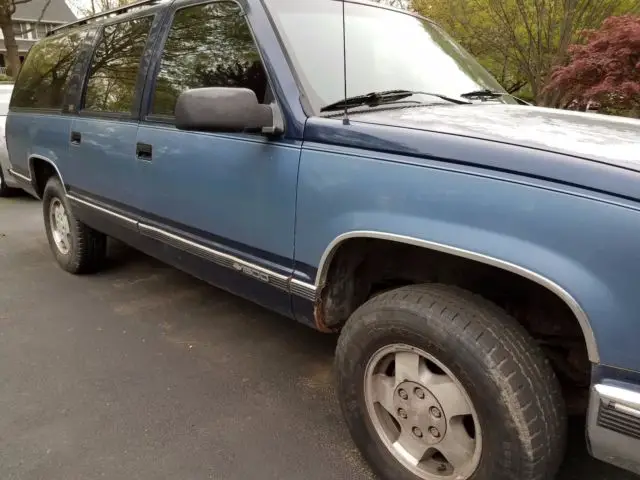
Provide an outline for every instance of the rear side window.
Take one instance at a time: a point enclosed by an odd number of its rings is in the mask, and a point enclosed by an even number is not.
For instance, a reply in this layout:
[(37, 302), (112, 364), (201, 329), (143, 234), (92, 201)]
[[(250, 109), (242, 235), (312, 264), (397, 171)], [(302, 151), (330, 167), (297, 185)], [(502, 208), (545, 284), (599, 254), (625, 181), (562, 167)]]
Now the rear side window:
[(176, 12), (165, 44), (152, 105), (152, 115), (173, 116), (178, 96), (185, 90), (204, 87), (244, 87), (254, 91), (259, 101), (264, 101), (268, 81), (249, 27), (238, 5), (233, 2), (217, 2), (180, 9)]
[(84, 105), (84, 109), (97, 112), (128, 113), (132, 111), (139, 69), (152, 21), (152, 17), (145, 17), (110, 25), (105, 27), (92, 59), (87, 84)]
[(25, 108), (54, 109), (61, 109), (63, 104), (66, 91), (72, 71), (81, 49), (83, 41), (87, 31), (44, 39), (32, 47), (22, 68), (17, 81), (11, 106)]

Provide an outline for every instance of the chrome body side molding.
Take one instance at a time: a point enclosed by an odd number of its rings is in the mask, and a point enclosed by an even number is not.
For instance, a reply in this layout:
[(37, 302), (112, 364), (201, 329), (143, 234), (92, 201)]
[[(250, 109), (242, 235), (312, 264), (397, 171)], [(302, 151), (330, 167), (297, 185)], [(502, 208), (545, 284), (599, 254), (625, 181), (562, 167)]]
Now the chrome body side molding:
[(139, 222), (138, 226), (141, 234), (145, 235), (168, 244), (174, 247), (205, 259), (217, 264), (223, 267), (231, 269), (262, 282), (267, 283), (281, 290), (289, 291), (289, 277), (283, 275), (264, 268), (236, 257), (169, 232), (165, 230)]
[(20, 173), (19, 173), (12, 169), (8, 170), (11, 175), (24, 182), (27, 183), (31, 184), (32, 183), (32, 179)]
[(200, 257), (216, 264), (257, 280), (271, 285), (280, 290), (293, 293), (290, 284), (291, 278), (237, 257), (215, 249), (187, 238), (151, 225), (114, 211), (106, 207), (98, 205), (86, 199), (81, 198), (73, 194), (67, 194), (67, 198), (73, 203), (87, 207), (108, 216), (121, 225), (137, 230), (140, 234), (167, 244), (175, 248)]
[(120, 223), (130, 228), (137, 229), (138, 223), (135, 219), (131, 218), (95, 204), (91, 202), (89, 202), (74, 195), (67, 193), (67, 197), (72, 203), (76, 203), (90, 208), (99, 212), (110, 216), (115, 219)]
[(289, 283), (290, 292), (295, 295), (296, 295), (310, 301), (315, 302), (317, 297), (317, 289), (314, 285), (292, 278)]
[(351, 231), (338, 236), (329, 245), (325, 250), (321, 258), (315, 282), (315, 286), (318, 291), (324, 286), (331, 261), (341, 244), (348, 239), (357, 238), (374, 238), (412, 245), (437, 251), (465, 258), (506, 270), (533, 281), (553, 292), (565, 302), (578, 320), (585, 338), (589, 359), (593, 363), (599, 363), (600, 359), (594, 334), (587, 315), (577, 301), (565, 290), (559, 285), (537, 273), (515, 264), (482, 254), (447, 245), (411, 237), (376, 231)]

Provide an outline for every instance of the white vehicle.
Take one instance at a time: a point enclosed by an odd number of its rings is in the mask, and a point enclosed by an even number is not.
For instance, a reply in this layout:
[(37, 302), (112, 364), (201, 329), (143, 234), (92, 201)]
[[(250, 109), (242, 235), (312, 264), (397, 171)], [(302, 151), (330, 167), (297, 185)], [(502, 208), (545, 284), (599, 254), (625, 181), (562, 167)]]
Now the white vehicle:
[(9, 159), (5, 139), (5, 125), (9, 107), (11, 96), (13, 89), (13, 85), (0, 85), (0, 132), (1, 136), (0, 141), (0, 197), (5, 197), (15, 192), (19, 185), (13, 176), (9, 173), (10, 167)]

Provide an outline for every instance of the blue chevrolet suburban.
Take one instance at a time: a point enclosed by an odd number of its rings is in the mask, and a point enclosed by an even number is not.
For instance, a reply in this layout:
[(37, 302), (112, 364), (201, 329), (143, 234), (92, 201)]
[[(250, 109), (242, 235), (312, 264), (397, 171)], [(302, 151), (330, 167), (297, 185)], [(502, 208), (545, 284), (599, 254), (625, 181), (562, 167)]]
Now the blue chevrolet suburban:
[(563, 459), (568, 415), (583, 414), (589, 449), (594, 456), (640, 474), (640, 121), (527, 106), (508, 95), (482, 67), (435, 24), (418, 16), (355, 0), (148, 0), (60, 27), (30, 50), (15, 87), (6, 126), (12, 175), (43, 202), (44, 225), (53, 254), (63, 270), (77, 274), (97, 271), (105, 260), (107, 237), (113, 237), (215, 285), (324, 332), (340, 332), (335, 363), (338, 397), (353, 440), (381, 478), (389, 480), (549, 480)]

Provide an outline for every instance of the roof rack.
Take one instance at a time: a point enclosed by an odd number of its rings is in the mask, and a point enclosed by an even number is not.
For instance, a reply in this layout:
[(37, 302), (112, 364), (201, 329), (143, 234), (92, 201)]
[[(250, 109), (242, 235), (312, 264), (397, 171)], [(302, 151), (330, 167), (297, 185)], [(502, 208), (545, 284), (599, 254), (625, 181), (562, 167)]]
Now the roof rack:
[(71, 22), (53, 29), (46, 35), (48, 36), (53, 35), (69, 28), (73, 27), (75, 28), (104, 19), (119, 15), (122, 15), (129, 12), (140, 9), (142, 7), (147, 7), (171, 1), (172, 0), (140, 0), (130, 4), (112, 9), (93, 15), (81, 18), (73, 22)]

